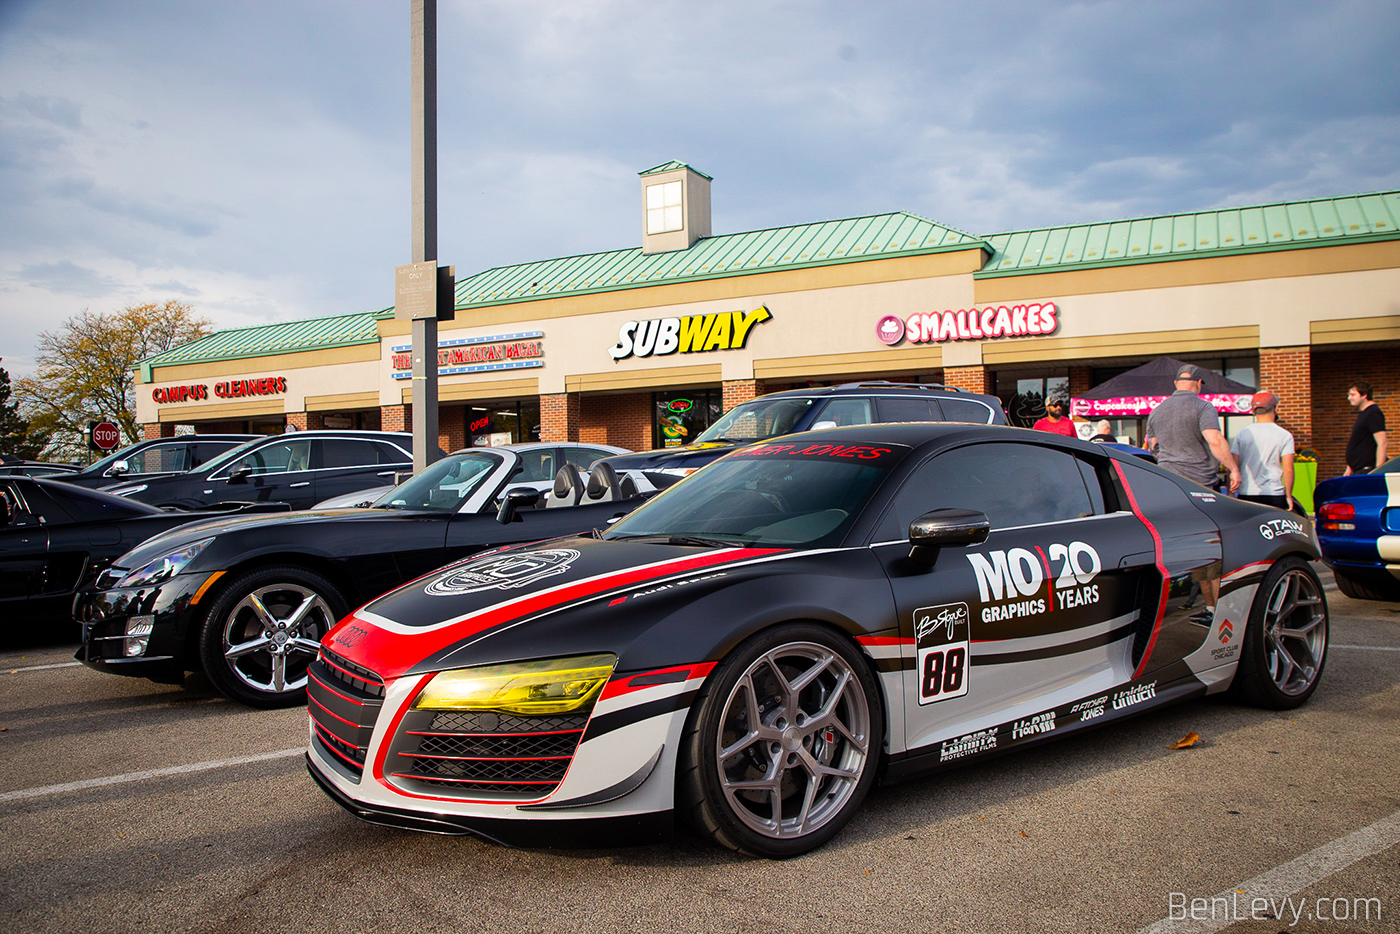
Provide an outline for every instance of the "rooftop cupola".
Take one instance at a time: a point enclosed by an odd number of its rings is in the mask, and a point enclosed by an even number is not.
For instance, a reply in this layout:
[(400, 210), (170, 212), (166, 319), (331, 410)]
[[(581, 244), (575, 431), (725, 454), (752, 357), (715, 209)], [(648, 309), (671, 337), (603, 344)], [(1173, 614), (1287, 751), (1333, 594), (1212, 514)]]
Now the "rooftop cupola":
[(710, 196), (710, 177), (679, 161), (670, 161), (640, 172), (643, 208), (643, 254), (689, 249), (699, 239), (711, 236)]

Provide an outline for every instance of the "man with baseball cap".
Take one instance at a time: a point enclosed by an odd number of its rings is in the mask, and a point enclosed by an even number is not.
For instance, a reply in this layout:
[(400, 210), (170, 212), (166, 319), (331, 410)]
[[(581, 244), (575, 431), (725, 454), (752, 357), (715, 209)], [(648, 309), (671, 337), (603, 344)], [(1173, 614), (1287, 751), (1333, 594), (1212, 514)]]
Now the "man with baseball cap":
[[(1240, 486), (1240, 475), (1236, 461), (1224, 437), (1215, 407), (1199, 397), (1204, 383), (1202, 370), (1192, 365), (1182, 364), (1174, 381), (1175, 392), (1156, 407), (1148, 418), (1146, 429), (1146, 446), (1155, 453), (1161, 466), (1181, 476), (1213, 489), (1217, 476), (1217, 461), (1226, 466), (1229, 473), (1229, 488), (1232, 493)], [(1205, 604), (1205, 610), (1192, 617), (1192, 622), (1212, 626), (1219, 593), (1219, 578), (1198, 581)]]
[(1147, 447), (1155, 453), (1161, 466), (1179, 475), (1208, 487), (1214, 487), (1217, 475), (1217, 461), (1229, 471), (1229, 489), (1233, 492), (1239, 487), (1240, 477), (1236, 462), (1224, 437), (1215, 408), (1199, 396), (1204, 381), (1202, 371), (1193, 365), (1183, 364), (1174, 380), (1175, 392), (1156, 407), (1149, 416), (1146, 428)]
[(1255, 422), (1241, 431), (1232, 441), (1231, 450), (1239, 459), (1241, 479), (1238, 498), (1290, 510), (1293, 502), (1291, 494), (1294, 476), (1295, 442), (1292, 434), (1277, 424), (1278, 397), (1268, 390), (1254, 393), (1252, 404)]

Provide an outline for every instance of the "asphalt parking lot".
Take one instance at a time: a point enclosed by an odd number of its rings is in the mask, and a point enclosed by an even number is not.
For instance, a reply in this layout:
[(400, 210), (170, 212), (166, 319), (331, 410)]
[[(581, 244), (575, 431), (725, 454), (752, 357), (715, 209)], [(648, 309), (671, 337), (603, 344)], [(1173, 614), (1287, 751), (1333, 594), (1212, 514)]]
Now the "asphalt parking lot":
[[(310, 932), (704, 932), (945, 931), (1046, 932), (1125, 931), (1400, 931), (1400, 723), (1400, 605), (1351, 601), (1329, 587), (1332, 649), (1320, 691), (1306, 708), (1281, 714), (1202, 700), (930, 779), (877, 789), (855, 821), (825, 849), (787, 862), (755, 861), (720, 851), (683, 832), (668, 846), (592, 850), (514, 850), (468, 838), (431, 836), (361, 824), (314, 787), (299, 755), (307, 734), (305, 710), (253, 711), (225, 701), (196, 678), (182, 688), (102, 675), (71, 664), (71, 645), (0, 649), (0, 917), (11, 931)], [(1190, 731), (1202, 738), (1193, 749), (1166, 748)], [(1273, 907), (1260, 912), (1249, 900), (1265, 895)]]

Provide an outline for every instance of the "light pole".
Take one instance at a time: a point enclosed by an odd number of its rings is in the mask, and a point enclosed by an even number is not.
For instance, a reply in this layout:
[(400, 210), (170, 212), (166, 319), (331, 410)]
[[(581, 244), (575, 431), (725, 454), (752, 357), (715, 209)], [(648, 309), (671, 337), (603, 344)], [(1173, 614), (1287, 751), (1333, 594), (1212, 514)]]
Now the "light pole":
[(396, 269), (395, 317), (412, 321), (412, 414), (413, 466), (416, 474), (436, 459), (438, 439), (438, 321), (452, 319), (454, 282), (451, 268), (437, 268), (437, 215), (436, 0), (410, 0), (411, 11), (412, 263)]

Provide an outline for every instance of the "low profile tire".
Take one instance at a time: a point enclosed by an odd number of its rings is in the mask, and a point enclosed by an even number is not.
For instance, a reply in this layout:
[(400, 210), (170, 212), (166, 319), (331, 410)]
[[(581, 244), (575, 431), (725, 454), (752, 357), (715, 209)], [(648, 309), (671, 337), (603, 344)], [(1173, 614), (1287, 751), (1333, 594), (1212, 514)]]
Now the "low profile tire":
[(860, 806), (874, 783), (884, 735), (883, 712), (876, 680), (858, 650), (849, 640), (813, 624), (787, 624), (758, 634), (740, 645), (718, 666), (697, 697), (681, 746), (677, 804), (696, 829), (725, 847), (768, 859), (792, 857), (819, 847), (839, 832)]
[(199, 645), (203, 669), (216, 688), (229, 698), (260, 709), (295, 706), (306, 703), (307, 668), (317, 655), (321, 638), (347, 611), (345, 598), (331, 582), (313, 571), (292, 566), (273, 566), (244, 573), (222, 586), (206, 612)]
[(1391, 601), (1400, 600), (1400, 585), (1388, 592), (1384, 592), (1364, 582), (1351, 577), (1334, 568), (1333, 572), (1338, 588), (1344, 595), (1353, 599), (1379, 601)]
[(1296, 557), (1288, 557), (1275, 563), (1260, 586), (1254, 599), (1245, 633), (1241, 661), (1232, 689), (1238, 698), (1253, 705), (1271, 709), (1290, 709), (1304, 704), (1316, 689), (1325, 665), (1329, 633), (1329, 616), (1323, 588), (1316, 574), (1306, 561)]

